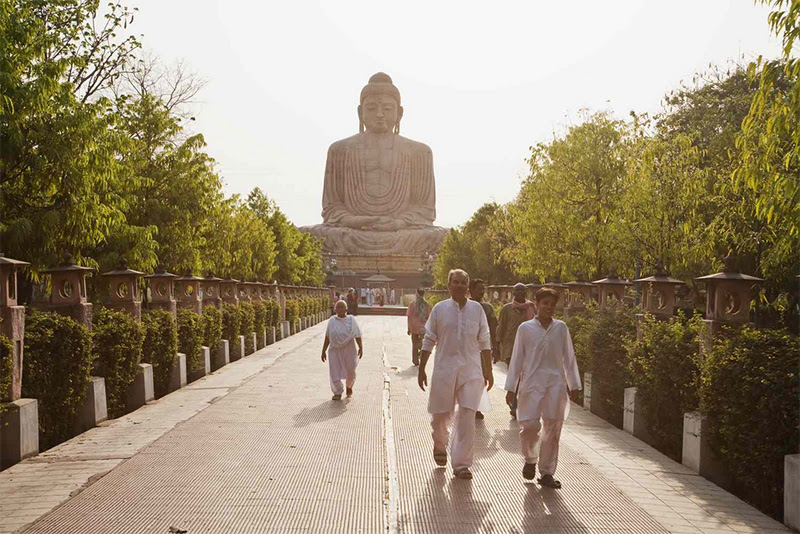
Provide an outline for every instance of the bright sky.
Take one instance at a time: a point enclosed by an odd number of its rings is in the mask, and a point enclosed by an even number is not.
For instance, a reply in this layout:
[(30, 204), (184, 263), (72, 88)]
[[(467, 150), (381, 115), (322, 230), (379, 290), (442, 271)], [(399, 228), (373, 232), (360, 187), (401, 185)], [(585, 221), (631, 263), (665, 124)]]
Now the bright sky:
[(730, 59), (779, 55), (779, 42), (769, 33), (766, 8), (749, 0), (596, 1), (440, 2), (431, 0), (306, 2), (298, 1), (132, 0), (140, 8), (132, 28), (147, 49), (169, 63), (182, 59), (208, 83), (192, 110), (225, 183), (225, 192), (245, 194), (258, 185), (299, 225), (319, 223), (326, 151), (331, 142), (358, 133), (357, 107), (360, 90), (377, 70), (390, 74), (401, 93), (405, 111), (400, 133), (432, 147), (437, 191), (437, 226), (461, 225), (484, 201), (508, 202), (517, 194), (531, 144), (549, 139), (566, 124), (575, 122), (580, 108), (610, 109), (621, 119), (631, 111), (658, 112), (662, 95), (711, 63), (725, 65)]

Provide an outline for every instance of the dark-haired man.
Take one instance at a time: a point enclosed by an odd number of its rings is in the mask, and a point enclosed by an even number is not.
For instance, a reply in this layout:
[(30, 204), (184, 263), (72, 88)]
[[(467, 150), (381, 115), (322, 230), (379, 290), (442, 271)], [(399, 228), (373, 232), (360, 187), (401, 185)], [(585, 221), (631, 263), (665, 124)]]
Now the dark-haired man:
[[(581, 390), (581, 382), (570, 334), (565, 323), (553, 317), (559, 296), (555, 290), (544, 287), (536, 292), (537, 315), (534, 319), (523, 323), (518, 329), (505, 386), (507, 404), (512, 407), (516, 401), (517, 418), (521, 427), (520, 434), (521, 449), (525, 460), (522, 476), (528, 480), (535, 478), (538, 461), (541, 477), (538, 481), (542, 486), (558, 489), (562, 485), (554, 476), (558, 460), (559, 441), (563, 423), (569, 412), (569, 390)], [(540, 433), (543, 429), (539, 451)]]
[[(483, 298), (485, 293), (485, 282), (479, 278), (470, 280), (470, 299), (480, 303), (484, 311), (488, 324), (492, 349), (492, 360), (497, 363), (499, 356), (499, 348), (496, 341), (495, 333), (497, 325), (497, 320), (494, 309), (490, 303), (483, 302)], [(476, 419), (484, 420), (484, 414), (480, 411), (476, 411)]]

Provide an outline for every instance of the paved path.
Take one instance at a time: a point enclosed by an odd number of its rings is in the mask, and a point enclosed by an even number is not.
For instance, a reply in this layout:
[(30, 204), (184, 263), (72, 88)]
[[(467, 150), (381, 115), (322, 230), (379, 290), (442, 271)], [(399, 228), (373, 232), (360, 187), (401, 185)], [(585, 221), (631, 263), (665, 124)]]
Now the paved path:
[[(472, 482), (453, 479), (450, 470), (434, 466), (425, 395), (416, 387), (416, 369), (410, 365), (410, 343), (401, 317), (360, 317), (366, 346), (352, 400), (331, 402), (326, 367), (319, 360), (324, 325), (318, 325), (233, 364), (122, 419), (110, 422), (0, 474), (0, 532), (53, 533), (167, 533), (172, 525), (189, 533), (354, 532), (638, 533), (787, 532), (778, 523), (627, 434), (575, 406), (563, 432), (559, 476), (565, 488), (548, 492), (522, 479), (517, 427), (502, 404), (503, 391), (492, 390), (493, 409), (478, 426), (477, 461)], [(497, 366), (497, 382), (502, 383), (502, 366)]]

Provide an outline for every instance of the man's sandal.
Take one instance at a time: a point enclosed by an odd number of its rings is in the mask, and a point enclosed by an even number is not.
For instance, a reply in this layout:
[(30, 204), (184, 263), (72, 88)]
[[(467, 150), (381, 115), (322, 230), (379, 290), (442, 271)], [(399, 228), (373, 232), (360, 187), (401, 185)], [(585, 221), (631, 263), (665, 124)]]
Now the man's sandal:
[(473, 475), (469, 468), (464, 467), (454, 471), (454, 476), (459, 479), (470, 480), (473, 478)]
[(546, 487), (554, 489), (560, 489), (561, 485), (560, 481), (554, 479), (552, 475), (548, 474), (541, 476), (537, 481), (542, 487)]
[(529, 480), (533, 480), (536, 476), (536, 463), (525, 463), (522, 473), (524, 479)]
[(447, 453), (443, 451), (434, 451), (433, 455), (435, 463), (439, 466), (446, 466), (447, 462)]

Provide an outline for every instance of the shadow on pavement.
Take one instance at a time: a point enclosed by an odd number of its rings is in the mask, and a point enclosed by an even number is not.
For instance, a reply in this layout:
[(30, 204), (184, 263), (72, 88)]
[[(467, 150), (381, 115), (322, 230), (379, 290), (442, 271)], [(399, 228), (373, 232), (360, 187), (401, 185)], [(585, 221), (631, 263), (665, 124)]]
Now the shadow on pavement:
[(347, 405), (352, 399), (345, 398), (339, 401), (328, 400), (321, 403), (316, 406), (309, 408), (305, 408), (293, 416), (294, 424), (294, 428), (304, 427), (313, 424), (330, 420), (340, 416), (347, 410)]

